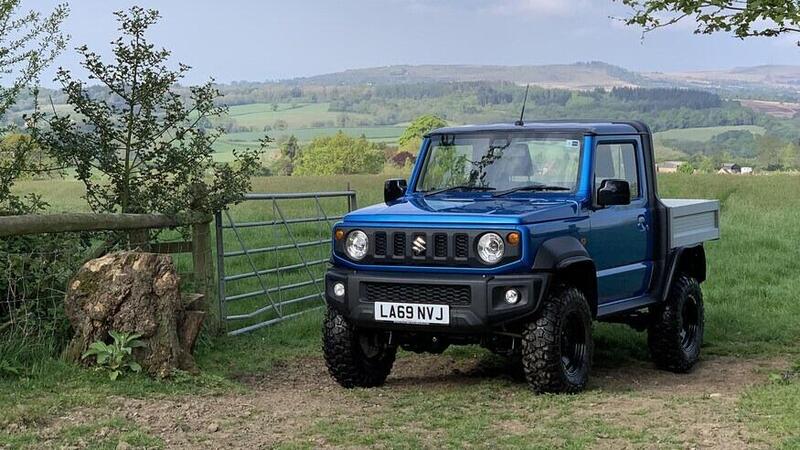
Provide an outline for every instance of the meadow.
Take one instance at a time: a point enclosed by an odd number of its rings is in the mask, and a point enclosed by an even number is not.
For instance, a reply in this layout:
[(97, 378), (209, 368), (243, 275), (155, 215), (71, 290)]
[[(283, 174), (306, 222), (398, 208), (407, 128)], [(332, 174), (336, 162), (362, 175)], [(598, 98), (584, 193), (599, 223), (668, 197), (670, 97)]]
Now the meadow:
[[(181, 375), (170, 381), (154, 381), (133, 374), (113, 383), (103, 374), (87, 371), (55, 359), (42, 359), (18, 377), (0, 379), (0, 448), (43, 448), (67, 446), (113, 449), (121, 440), (137, 448), (232, 446), (306, 448), (347, 446), (393, 448), (499, 448), (586, 448), (590, 447), (639, 448), (800, 448), (800, 260), (797, 248), (800, 234), (800, 177), (790, 175), (740, 176), (664, 174), (658, 179), (662, 197), (719, 198), (722, 205), (722, 240), (707, 245), (709, 279), (703, 286), (706, 303), (706, 337), (701, 365), (689, 376), (656, 372), (648, 358), (645, 335), (621, 325), (599, 324), (594, 328), (597, 350), (591, 387), (583, 394), (568, 396), (534, 396), (506, 362), (477, 347), (453, 348), (438, 357), (403, 353), (384, 388), (344, 390), (329, 381), (320, 354), (320, 311), (242, 336), (204, 336), (196, 354), (203, 373), (200, 377)], [(254, 192), (341, 190), (349, 185), (358, 192), (360, 206), (380, 202), (383, 175), (345, 177), (274, 177), (254, 179)], [(50, 200), (52, 211), (85, 210), (78, 183), (55, 180), (20, 182), (19, 191), (36, 192)], [(263, 217), (269, 208), (244, 202), (230, 211), (239, 221)], [(246, 238), (254, 243), (270, 239), (254, 234)], [(309, 207), (286, 208), (293, 214), (302, 214)], [(310, 237), (321, 230), (318, 226), (304, 232)], [(330, 203), (325, 210), (334, 211), (342, 205)]]
[[(363, 135), (372, 142), (382, 142), (393, 146), (405, 128), (405, 124), (373, 126), (356, 126), (352, 124), (370, 120), (369, 115), (330, 111), (330, 103), (276, 103), (277, 109), (270, 103), (259, 103), (231, 106), (228, 117), (235, 124), (257, 130), (263, 130), (267, 127), (267, 131), (233, 131), (222, 136), (214, 145), (216, 161), (230, 161), (233, 157), (232, 151), (235, 149), (259, 147), (259, 139), (267, 135), (276, 141), (284, 140), (293, 134), (302, 145), (317, 137), (330, 135), (340, 131), (355, 137)], [(753, 125), (741, 125), (737, 126), (717, 126), (673, 129), (659, 132), (654, 134), (657, 161), (688, 159), (687, 153), (663, 144), (664, 140), (707, 142), (715, 136), (728, 131), (748, 131), (756, 135), (763, 135), (766, 131), (764, 127)], [(276, 144), (270, 144), (264, 159), (269, 160), (277, 149)], [(287, 128), (272, 128), (277, 121), (282, 121)], [(345, 123), (339, 123), (345, 117)]]

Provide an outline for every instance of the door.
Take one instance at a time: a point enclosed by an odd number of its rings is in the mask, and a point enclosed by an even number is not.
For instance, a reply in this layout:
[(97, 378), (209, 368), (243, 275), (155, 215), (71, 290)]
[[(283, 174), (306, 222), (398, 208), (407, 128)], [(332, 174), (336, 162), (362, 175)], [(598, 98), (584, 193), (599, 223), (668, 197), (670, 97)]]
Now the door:
[(604, 179), (621, 179), (629, 182), (631, 190), (631, 203), (627, 205), (617, 205), (594, 210), (591, 214), (589, 235), (586, 247), (595, 262), (597, 269), (599, 304), (607, 303), (643, 295), (647, 289), (652, 267), (652, 257), (649, 252), (650, 218), (647, 202), (647, 185), (642, 164), (641, 142), (638, 138), (633, 139), (629, 137), (624, 139), (614, 139), (602, 138), (597, 141), (594, 154), (594, 197)]

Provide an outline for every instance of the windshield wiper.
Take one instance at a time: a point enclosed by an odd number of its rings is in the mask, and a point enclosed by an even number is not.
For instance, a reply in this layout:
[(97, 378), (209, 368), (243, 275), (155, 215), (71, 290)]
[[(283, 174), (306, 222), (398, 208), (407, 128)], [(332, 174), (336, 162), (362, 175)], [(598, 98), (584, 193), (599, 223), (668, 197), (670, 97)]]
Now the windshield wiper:
[(516, 192), (525, 191), (569, 191), (572, 189), (566, 187), (553, 185), (549, 185), (540, 183), (535, 183), (527, 185), (513, 188), (498, 192), (493, 194), (493, 197), (498, 197), (502, 196)]
[(444, 188), (422, 192), (425, 197), (442, 193), (456, 190), (475, 191), (486, 191), (495, 190), (495, 188), (486, 186), (460, 185)]

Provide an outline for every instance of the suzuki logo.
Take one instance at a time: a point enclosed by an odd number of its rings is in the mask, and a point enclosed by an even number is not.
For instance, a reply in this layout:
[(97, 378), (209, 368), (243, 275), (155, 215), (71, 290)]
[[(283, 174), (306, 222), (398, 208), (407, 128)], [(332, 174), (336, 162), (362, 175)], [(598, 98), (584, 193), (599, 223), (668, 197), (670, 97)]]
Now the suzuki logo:
[(424, 255), (426, 250), (426, 242), (424, 236), (417, 236), (414, 240), (412, 244), (412, 249), (415, 255), (418, 256)]

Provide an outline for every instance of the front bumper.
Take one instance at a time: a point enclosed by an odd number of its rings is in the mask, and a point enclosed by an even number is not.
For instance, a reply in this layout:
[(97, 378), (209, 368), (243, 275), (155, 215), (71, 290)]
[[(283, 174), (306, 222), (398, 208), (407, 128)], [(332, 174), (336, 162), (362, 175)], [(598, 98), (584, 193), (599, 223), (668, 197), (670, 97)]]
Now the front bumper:
[[(510, 275), (421, 274), (398, 272), (365, 272), (333, 267), (326, 272), (326, 302), (346, 318), (358, 326), (391, 330), (416, 331), (426, 331), (440, 333), (470, 333), (478, 331), (489, 331), (526, 318), (536, 311), (549, 282), (550, 274), (542, 273)], [(374, 301), (392, 301), (413, 303), (450, 304), (450, 325), (423, 325), (376, 321), (374, 317)], [(517, 304), (509, 305), (504, 300), (505, 290), (513, 287), (521, 292), (521, 299)], [(402, 292), (400, 299), (375, 298), (376, 292), (383, 292), (396, 287), (393, 293)], [(336, 282), (342, 282), (346, 288), (343, 297), (337, 297), (332, 290)], [(447, 295), (449, 289), (460, 294), (450, 299)]]

